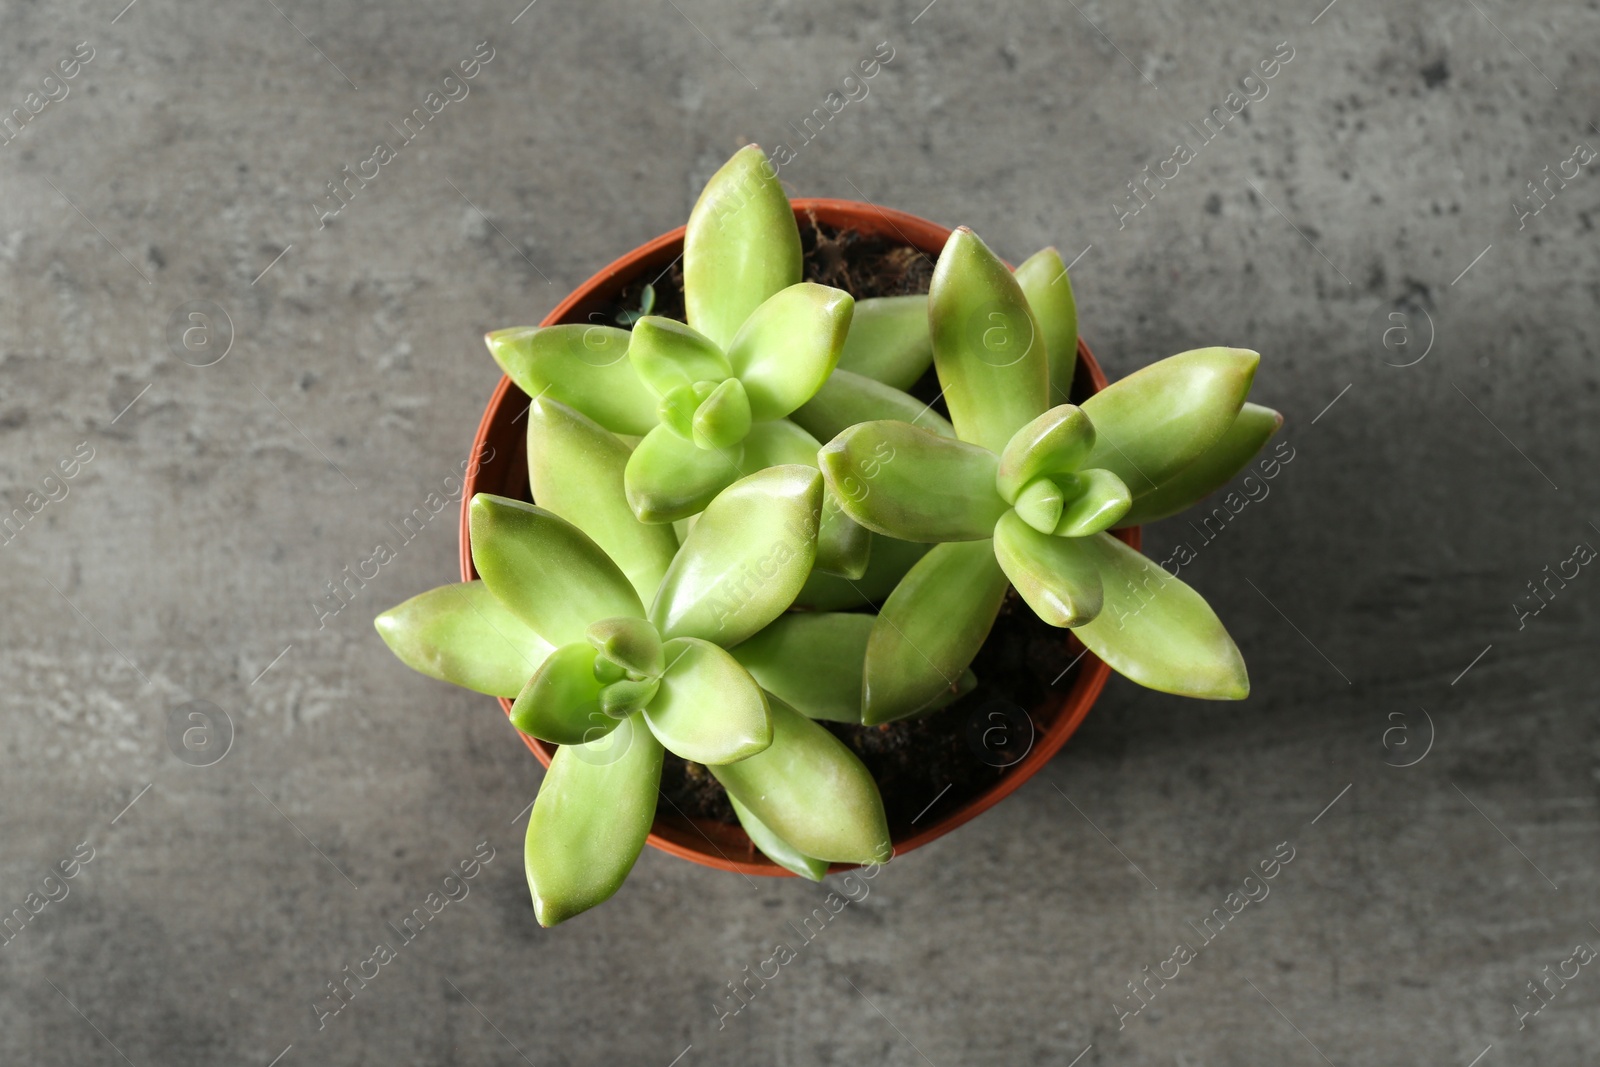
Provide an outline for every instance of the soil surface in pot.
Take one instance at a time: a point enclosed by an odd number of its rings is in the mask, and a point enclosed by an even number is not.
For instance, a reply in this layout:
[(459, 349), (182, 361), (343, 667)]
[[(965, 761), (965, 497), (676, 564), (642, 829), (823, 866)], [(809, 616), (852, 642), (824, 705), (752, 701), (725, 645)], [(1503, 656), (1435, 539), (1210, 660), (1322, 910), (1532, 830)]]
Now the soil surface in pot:
[[(901, 839), (988, 788), (1024, 757), (1037, 736), (1052, 726), (1055, 699), (1069, 691), (1078, 672), (1073, 659), (1080, 651), (1064, 631), (1045, 624), (1010, 590), (995, 626), (973, 664), (978, 687), (943, 710), (921, 718), (871, 727), (823, 723), (861, 758), (880, 786), (892, 835)], [(800, 222), (805, 279), (842, 288), (857, 298), (927, 293), (934, 268), (933, 258), (910, 246), (812, 221)], [(661, 783), (661, 795), (684, 817), (737, 823), (724, 790), (706, 768), (667, 753)], [(677, 262), (654, 281), (654, 313), (683, 319), (682, 268)], [(624, 324), (642, 307), (643, 281), (630, 285), (604, 314)], [(932, 370), (911, 391), (946, 414)], [(1086, 393), (1086, 375), (1078, 375), (1073, 400)]]

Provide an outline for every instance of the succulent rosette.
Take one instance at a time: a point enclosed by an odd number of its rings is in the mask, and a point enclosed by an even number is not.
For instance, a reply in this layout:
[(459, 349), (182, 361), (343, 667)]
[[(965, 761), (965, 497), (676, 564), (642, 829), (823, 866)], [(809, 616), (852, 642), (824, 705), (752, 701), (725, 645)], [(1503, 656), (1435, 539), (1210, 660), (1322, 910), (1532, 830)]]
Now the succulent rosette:
[[(594, 450), (582, 468), (597, 479), (582, 495), (545, 483), (547, 507), (480, 493), (470, 505), (471, 554), (482, 580), (433, 589), (379, 616), (378, 630), (402, 661), (436, 678), (514, 699), (511, 724), (526, 734), (559, 746), (533, 806), (527, 834), (526, 871), (538, 920), (550, 926), (610, 898), (627, 877), (653, 825), (664, 751), (712, 767), (769, 847), (817, 878), (828, 862), (866, 863), (886, 855), (889, 846), (881, 799), (867, 770), (834, 735), (768, 693), (727, 649), (760, 632), (789, 606), (812, 568), (822, 492), (821, 475), (812, 467), (782, 464), (740, 479), (716, 496), (679, 547), (663, 552), (657, 528), (638, 522), (620, 501), (622, 454), (597, 462)], [(604, 432), (557, 402), (542, 400), (533, 426), (557, 457)], [(638, 583), (654, 589), (647, 608)]]
[(884, 602), (864, 651), (863, 722), (882, 723), (917, 713), (960, 679), (991, 629), (1009, 585), (1047, 624), (1071, 628), (1087, 647), (1120, 673), (1152, 689), (1211, 699), (1242, 699), (1249, 691), (1244, 662), (1226, 630), (1199, 594), (1105, 531), (1191, 502), (1237, 473), (1278, 425), (1276, 413), (1244, 406), (1260, 356), (1243, 349), (1211, 348), (1186, 352), (1152, 364), (1078, 404), (1051, 404), (1076, 353), (1076, 314), (1070, 289), (1048, 278), (1060, 258), (1048, 250), (1013, 274), (969, 229), (953, 232), (932, 276), (929, 311), (934, 361), (954, 436), (891, 419), (858, 423), (838, 433), (821, 452), (822, 470), (842, 509), (859, 524), (886, 537), (935, 545), (913, 565)]
[[(683, 259), (685, 322), (651, 314), (633, 317), (631, 332), (613, 326), (580, 324), (515, 328), (490, 332), (486, 341), (495, 360), (529, 397), (547, 396), (572, 406), (615, 434), (638, 439), (625, 471), (627, 501), (641, 522), (666, 523), (690, 518), (736, 478), (775, 464), (815, 464), (819, 441), (787, 417), (814, 396), (839, 363), (852, 322), (855, 300), (841, 289), (803, 281), (800, 236), (792, 209), (769, 160), (753, 145), (738, 153), (713, 176), (697, 202), (686, 229)], [(870, 540), (829, 501), (819, 539), (819, 567), (853, 578), (862, 575)]]

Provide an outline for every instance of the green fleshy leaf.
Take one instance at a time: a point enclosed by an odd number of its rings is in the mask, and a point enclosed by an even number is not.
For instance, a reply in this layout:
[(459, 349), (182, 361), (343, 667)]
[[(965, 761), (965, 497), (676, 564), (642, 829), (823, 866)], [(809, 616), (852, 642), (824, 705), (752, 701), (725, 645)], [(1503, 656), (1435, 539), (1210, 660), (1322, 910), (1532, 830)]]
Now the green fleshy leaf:
[(827, 861), (863, 864), (888, 861), (892, 849), (882, 801), (871, 775), (857, 757), (830, 732), (775, 697), (769, 700), (774, 728), (773, 743), (762, 752), (734, 764), (710, 768), (726, 790), (778, 836), (804, 855)]
[(855, 303), (848, 292), (806, 281), (780, 291), (755, 309), (726, 350), (728, 362), (748, 393), (751, 412), (755, 419), (766, 420), (784, 417), (811, 398), (836, 366)]
[(678, 385), (662, 398), (658, 407), (658, 414), (662, 425), (684, 440), (693, 440), (693, 418), (701, 403), (716, 387), (715, 383), (703, 381)]
[(641, 382), (627, 359), (629, 333), (610, 326), (568, 324), (545, 327), (520, 327), (495, 331), (485, 335), (489, 350), (502, 369), (529, 398), (545, 396), (577, 409), (613, 433), (641, 435), (657, 424), (656, 399)]
[(930, 545), (874, 535), (865, 573), (856, 581), (814, 569), (793, 606), (807, 611), (841, 611), (874, 606), (887, 598), (912, 566), (928, 552)]
[(525, 868), (537, 919), (543, 927), (553, 926), (610, 898), (623, 883), (643, 847), (654, 819), (664, 751), (637, 713), (605, 738), (581, 746), (564, 746), (558, 749), (544, 778), (529, 819), (525, 850)]
[(750, 145), (739, 150), (707, 183), (690, 215), (686, 229), (683, 260), (685, 300), (688, 323), (726, 350), (742, 324), (769, 297), (802, 280), (802, 254), (798, 229), (789, 201), (776, 177), (776, 170), (758, 146)]
[(645, 710), (655, 698), (661, 687), (660, 679), (632, 679), (624, 678), (607, 685), (599, 693), (599, 706), (604, 715), (620, 720), (635, 712)]
[(760, 632), (731, 651), (764, 689), (812, 719), (854, 723), (861, 723), (863, 668), (874, 617), (862, 613), (798, 612), (784, 614)]
[(593, 662), (593, 672), (596, 679), (603, 687), (627, 678), (627, 671), (622, 665), (604, 656), (597, 656)]
[(650, 431), (634, 450), (625, 468), (624, 479), (626, 498), (636, 517), (643, 523), (668, 523), (701, 512), (716, 495), (738, 478), (744, 451), (742, 444), (725, 449), (703, 449), (681, 436), (664, 424)]
[(549, 656), (516, 698), (510, 716), (512, 725), (521, 732), (548, 742), (561, 745), (582, 744), (602, 737), (616, 727), (618, 720), (602, 713), (599, 701), (602, 685), (595, 677), (595, 650), (584, 642), (563, 645)]
[(791, 419), (821, 441), (830, 440), (851, 426), (866, 422), (891, 420), (909, 423), (944, 437), (955, 438), (954, 427), (928, 405), (899, 390), (846, 370), (836, 369), (814, 396), (791, 415)]
[(1131, 504), (1131, 496), (1126, 485), (1112, 472), (1092, 467), (1071, 476), (1077, 494), (1068, 499), (1057, 524), (1051, 532), (1057, 537), (1080, 538), (1108, 529), (1125, 516)]
[(1062, 488), (1058, 483), (1045, 476), (1040, 476), (1032, 481), (1018, 494), (1014, 507), (1015, 513), (1032, 528), (1042, 533), (1051, 534), (1060, 521), (1066, 498)]
[(476, 569), (494, 596), (552, 645), (560, 646), (583, 640), (588, 625), (597, 619), (623, 615), (643, 617), (642, 603), (625, 575), (588, 536), (575, 526), (541, 507), (481, 492), (472, 498), (469, 520), (472, 556)]
[(736, 445), (746, 437), (752, 426), (751, 407), (744, 387), (736, 377), (722, 382), (708, 395), (695, 412), (692, 423), (692, 440), (701, 449), (724, 449)]
[(1211, 449), (1234, 423), (1251, 386), (1260, 355), (1250, 350), (1215, 347), (1184, 352), (1153, 363), (1116, 382), (1082, 404), (1096, 430), (1096, 446), (1083, 466), (1106, 468), (1119, 476), (1139, 496), (1168, 481)]
[(708, 641), (680, 638), (665, 642), (666, 669), (660, 679), (660, 689), (644, 713), (652, 731), (668, 750), (685, 759), (710, 766), (737, 762), (764, 750), (772, 741), (773, 733), (767, 698), (751, 675), (732, 655)]
[(728, 799), (742, 827), (757, 849), (776, 864), (800, 876), (819, 883), (828, 872), (829, 863), (805, 855), (785, 842), (757, 819), (751, 811), (729, 794)]
[(698, 518), (661, 584), (650, 617), (663, 637), (697, 637), (729, 648), (760, 630), (791, 605), (813, 566), (823, 483), (815, 468), (783, 464), (741, 479), (717, 496)]
[(853, 580), (863, 577), (869, 563), (873, 534), (853, 520), (841, 507), (836, 497), (831, 491), (825, 489), (818, 536), (815, 568)]
[(936, 542), (989, 538), (995, 522), (1008, 506), (995, 490), (997, 458), (986, 449), (943, 437), (901, 422), (881, 421), (852, 426), (828, 443), (818, 454), (823, 473), (845, 512), (856, 522), (875, 532), (906, 540)]
[[(862, 577), (870, 556), (871, 534), (843, 513), (831, 493), (825, 492), (817, 543), (816, 570), (838, 574), (852, 579)], [(740, 469), (746, 476), (771, 467), (787, 464), (798, 464), (815, 467), (820, 444), (810, 434), (786, 418), (755, 423), (744, 443), (744, 461)]]
[(788, 419), (756, 421), (745, 439), (741, 475), (748, 476), (770, 467), (791, 464), (817, 467), (817, 454), (821, 447), (816, 438)]
[[(825, 491), (817, 540), (816, 569), (858, 579), (865, 571), (870, 554), (871, 534), (842, 512), (832, 494)], [(787, 419), (758, 422), (746, 443), (744, 470), (747, 475), (782, 463), (815, 466), (820, 445), (809, 433)]]
[(624, 473), (631, 455), (630, 449), (615, 435), (572, 408), (546, 397), (533, 401), (528, 412), (528, 463), (531, 493), (540, 506), (575, 525), (596, 542), (628, 578), (643, 603), (652, 598), (678, 546), (669, 527), (641, 523), (632, 512), (625, 492)]
[(680, 387), (702, 381), (720, 382), (732, 376), (732, 370), (720, 349), (702, 334), (682, 322), (658, 316), (645, 316), (634, 326), (627, 351), (629, 362), (640, 380), (658, 397), (664, 397)]
[(1225, 485), (1243, 469), (1282, 425), (1283, 417), (1277, 411), (1247, 402), (1226, 434), (1201, 457), (1158, 487), (1134, 499), (1130, 510), (1116, 525), (1126, 527), (1154, 521), (1179, 513)]
[(375, 620), (376, 629), (390, 649), (407, 666), (430, 677), (493, 696), (515, 697), (554, 648), (497, 599), (480, 580), (441, 586), (418, 595), (380, 614)]
[(1048, 410), (1018, 430), (1007, 443), (1000, 457), (996, 483), (1001, 496), (1012, 502), (1023, 487), (1042, 475), (1070, 473), (1078, 470), (1095, 446), (1095, 431), (1088, 417), (1080, 407), (1063, 403)]
[(994, 552), (1000, 566), (1020, 595), (1043, 621), (1058, 627), (1078, 626), (1091, 621), (1102, 609), (1101, 579), (1093, 558), (1076, 539), (1055, 536), (1037, 531), (1011, 511), (995, 527)]
[(1048, 367), (1043, 336), (1022, 290), (1009, 269), (969, 230), (963, 227), (953, 232), (940, 255), (930, 287), (930, 316), (935, 365), (953, 423), (961, 439), (999, 454), (1015, 432), (1048, 408)]
[(1035, 315), (1045, 341), (1049, 370), (1051, 404), (1068, 403), (1077, 360), (1078, 336), (1077, 312), (1070, 279), (1058, 250), (1051, 246), (1031, 256), (1016, 269), (1015, 276)]
[(863, 724), (876, 725), (915, 714), (945, 689), (957, 683), (990, 632), (1005, 595), (1007, 579), (996, 559), (992, 540), (942, 543), (927, 553), (909, 572), (884, 604), (869, 639), (864, 677)]
[[(839, 368), (901, 390), (909, 389), (932, 364), (933, 354), (926, 294), (869, 298), (857, 301), (853, 318), (838, 364)], [(834, 433), (818, 433), (818, 437), (831, 437)]]
[(1178, 695), (1217, 700), (1244, 699), (1249, 693), (1249, 682), (1242, 656), (1215, 613), (1198, 593), (1138, 552), (1105, 533), (1073, 542), (1085, 550), (1100, 572), (1104, 593), (1104, 608), (1094, 620), (1073, 630), (1087, 648), (1118, 672), (1147, 688)]
[(587, 628), (585, 638), (593, 648), (611, 661), (641, 677), (652, 678), (659, 676), (664, 668), (665, 662), (661, 639), (653, 626), (644, 619), (623, 616), (597, 621)]

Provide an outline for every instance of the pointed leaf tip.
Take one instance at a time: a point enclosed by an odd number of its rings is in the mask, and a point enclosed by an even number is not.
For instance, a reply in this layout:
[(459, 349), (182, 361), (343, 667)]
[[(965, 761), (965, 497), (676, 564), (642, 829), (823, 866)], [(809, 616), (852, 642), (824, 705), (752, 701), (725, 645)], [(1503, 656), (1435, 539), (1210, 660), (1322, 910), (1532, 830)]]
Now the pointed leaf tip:
[(1053, 247), (1047, 247), (1023, 262), (1016, 270), (1016, 277), (1039, 323), (1045, 344), (1049, 367), (1050, 403), (1068, 403), (1077, 360), (1078, 338), (1077, 313), (1070, 278), (1059, 251)]
[(542, 926), (553, 926), (609, 899), (621, 886), (645, 844), (655, 814), (664, 750), (643, 722), (642, 715), (636, 712), (605, 737), (585, 745), (562, 746), (556, 753), (542, 783), (530, 814), (525, 847), (525, 867), (536, 916)]
[(425, 675), (486, 694), (514, 698), (554, 648), (496, 598), (480, 580), (446, 585), (424, 592), (378, 615), (374, 626), (386, 644), (404, 664)]
[(1104, 593), (1104, 608), (1094, 620), (1073, 630), (1087, 648), (1118, 672), (1145, 687), (1177, 695), (1216, 700), (1244, 700), (1250, 689), (1246, 667), (1240, 652), (1213, 610), (1197, 592), (1121, 541), (1102, 533), (1073, 542), (1090, 556), (1101, 576)]
[(855, 299), (842, 290), (809, 282), (802, 282), (779, 291), (752, 311), (727, 348), (728, 363), (748, 394), (752, 418), (764, 420), (784, 417), (811, 398), (835, 368), (852, 318)]
[(963, 227), (952, 233), (939, 257), (930, 286), (930, 322), (935, 365), (954, 426), (961, 439), (999, 453), (1017, 430), (1048, 407), (1048, 363), (1040, 327), (1017, 280), (1001, 260), (971, 231)]
[(741, 148), (710, 179), (693, 208), (686, 229), (684, 251), (684, 295), (689, 324), (725, 349), (752, 312), (770, 296), (802, 280), (802, 250), (793, 211), (778, 179), (776, 169), (757, 145)]
[[(1117, 524), (1124, 527), (1155, 521), (1181, 512), (1223, 487), (1241, 472), (1283, 425), (1284, 417), (1276, 411), (1250, 402), (1242, 406), (1234, 423), (1219, 441), (1192, 463), (1160, 485), (1133, 500), (1130, 510)], [(1276, 459), (1262, 463), (1264, 475), (1269, 463), (1276, 464)], [(1248, 475), (1244, 487), (1250, 493)]]
[(1261, 357), (1252, 350), (1215, 347), (1184, 352), (1150, 364), (1103, 389), (1082, 404), (1096, 431), (1096, 446), (1084, 466), (1106, 468), (1119, 476), (1137, 497), (1165, 483), (1213, 447), (1234, 423), (1249, 392)]

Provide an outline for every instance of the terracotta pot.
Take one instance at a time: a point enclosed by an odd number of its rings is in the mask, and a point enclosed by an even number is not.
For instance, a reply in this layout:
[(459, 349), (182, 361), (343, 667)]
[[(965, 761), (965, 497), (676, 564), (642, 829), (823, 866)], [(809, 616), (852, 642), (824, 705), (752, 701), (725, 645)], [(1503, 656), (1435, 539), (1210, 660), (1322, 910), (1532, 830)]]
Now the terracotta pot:
[[(1078, 727), (1104, 687), (1110, 668), (1082, 648), (1070, 631), (1063, 634), (1070, 658), (1082, 655), (1079, 671), (1069, 690), (1028, 711), (1036, 731), (1033, 746), (1021, 760), (1005, 769), (993, 785), (909, 836), (894, 841), (896, 855), (921, 846), (957, 828), (1009, 795), (1043, 767)], [(470, 554), (468, 505), (474, 493), (485, 492), (521, 499), (529, 499), (525, 429), (520, 420), (529, 398), (507, 378), (503, 378), (488, 403), (473, 444), (473, 457), (492, 449), (492, 457), (467, 477), (460, 518), (460, 560), (463, 580), (477, 578)], [(664, 852), (717, 869), (755, 875), (792, 876), (757, 851), (739, 826), (657, 812), (648, 843)], [(541, 325), (588, 322), (590, 313), (608, 305), (623, 287), (642, 276), (653, 280), (680, 257), (685, 230), (680, 227), (628, 253), (587, 280), (546, 316)], [(793, 200), (796, 216), (914, 246), (934, 259), (943, 247), (951, 229), (908, 214), (853, 201), (816, 198)], [(1107, 386), (1106, 377), (1087, 346), (1080, 338), (1074, 392), (1089, 395)], [(548, 767), (555, 747), (519, 734), (541, 763)], [(1128, 544), (1138, 548), (1141, 532), (1136, 528), (1117, 533)], [(500, 698), (500, 705), (509, 716), (511, 701)]]

